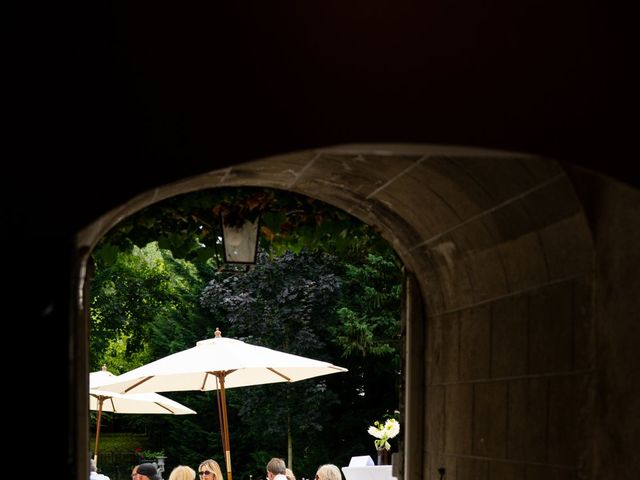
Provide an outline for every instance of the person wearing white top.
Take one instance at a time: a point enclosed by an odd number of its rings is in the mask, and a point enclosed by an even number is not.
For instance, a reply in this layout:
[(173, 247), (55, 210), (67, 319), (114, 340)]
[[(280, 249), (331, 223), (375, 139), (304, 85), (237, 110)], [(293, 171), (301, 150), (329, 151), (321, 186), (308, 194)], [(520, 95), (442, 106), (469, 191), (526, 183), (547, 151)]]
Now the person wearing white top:
[(103, 474), (97, 472), (97, 469), (96, 464), (94, 459), (90, 459), (90, 469), (89, 480), (110, 480), (109, 477)]

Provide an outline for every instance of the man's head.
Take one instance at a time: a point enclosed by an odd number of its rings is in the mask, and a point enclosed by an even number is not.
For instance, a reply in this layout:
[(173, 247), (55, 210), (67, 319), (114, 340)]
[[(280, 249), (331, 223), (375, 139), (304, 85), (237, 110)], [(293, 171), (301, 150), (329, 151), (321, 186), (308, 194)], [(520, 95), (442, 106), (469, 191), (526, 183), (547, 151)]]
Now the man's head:
[(160, 476), (155, 465), (150, 463), (146, 463), (139, 465), (136, 474), (139, 476), (147, 477), (150, 480), (161, 480)]
[(267, 476), (268, 480), (270, 480), (276, 475), (280, 474), (285, 475), (286, 473), (286, 465), (283, 459), (277, 458), (272, 458), (267, 465)]

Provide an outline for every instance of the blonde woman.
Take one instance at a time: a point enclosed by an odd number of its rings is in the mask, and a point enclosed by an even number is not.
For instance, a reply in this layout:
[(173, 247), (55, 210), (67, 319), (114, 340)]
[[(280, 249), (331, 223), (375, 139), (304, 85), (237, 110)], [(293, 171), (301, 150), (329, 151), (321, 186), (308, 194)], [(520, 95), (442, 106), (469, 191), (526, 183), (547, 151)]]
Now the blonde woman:
[(194, 480), (196, 476), (195, 472), (192, 468), (188, 466), (182, 465), (175, 467), (172, 471), (170, 475), (169, 480)]
[(211, 459), (207, 459), (202, 462), (199, 466), (198, 471), (199, 480), (224, 480), (221, 469), (219, 465), (215, 460)]
[(335, 465), (331, 464), (326, 464), (319, 467), (315, 476), (315, 480), (342, 480), (342, 475), (339, 468)]

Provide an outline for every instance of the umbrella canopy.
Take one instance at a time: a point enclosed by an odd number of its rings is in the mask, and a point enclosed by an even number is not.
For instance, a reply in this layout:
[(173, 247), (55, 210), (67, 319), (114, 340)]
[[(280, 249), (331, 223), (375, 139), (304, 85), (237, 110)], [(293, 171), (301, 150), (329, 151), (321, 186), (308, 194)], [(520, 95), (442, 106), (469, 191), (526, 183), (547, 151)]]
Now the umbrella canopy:
[(215, 329), (216, 338), (199, 341), (195, 347), (173, 354), (135, 369), (119, 376), (109, 385), (104, 385), (102, 389), (125, 393), (140, 392), (194, 390), (218, 390), (218, 406), (227, 474), (227, 480), (232, 480), (228, 429), (226, 408), (225, 389), (239, 387), (282, 382), (293, 382), (333, 373), (346, 372), (347, 369), (328, 363), (249, 344), (236, 339), (222, 338), (219, 329)]
[(176, 415), (195, 414), (195, 411), (177, 402), (156, 393), (136, 393), (126, 394), (110, 391), (100, 390), (100, 386), (114, 381), (117, 377), (104, 368), (100, 371), (90, 373), (90, 380), (89, 403), (90, 409), (98, 412), (96, 422), (96, 435), (94, 457), (97, 466), (99, 447), (99, 441), (102, 411), (132, 414), (172, 414)]

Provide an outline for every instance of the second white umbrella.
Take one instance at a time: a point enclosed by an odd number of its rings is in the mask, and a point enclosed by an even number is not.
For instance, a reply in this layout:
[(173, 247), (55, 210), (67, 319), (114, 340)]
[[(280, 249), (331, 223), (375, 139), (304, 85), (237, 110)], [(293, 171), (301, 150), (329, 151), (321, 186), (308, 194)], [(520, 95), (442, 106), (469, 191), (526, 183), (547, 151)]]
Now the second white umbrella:
[(102, 412), (110, 412), (122, 414), (172, 414), (176, 415), (195, 414), (195, 411), (181, 404), (166, 397), (153, 392), (143, 393), (119, 393), (101, 389), (102, 385), (112, 382), (117, 378), (104, 367), (99, 371), (90, 373), (89, 408), (97, 411), (96, 428), (96, 436), (94, 454), (94, 459), (97, 465), (99, 449), (99, 443)]

